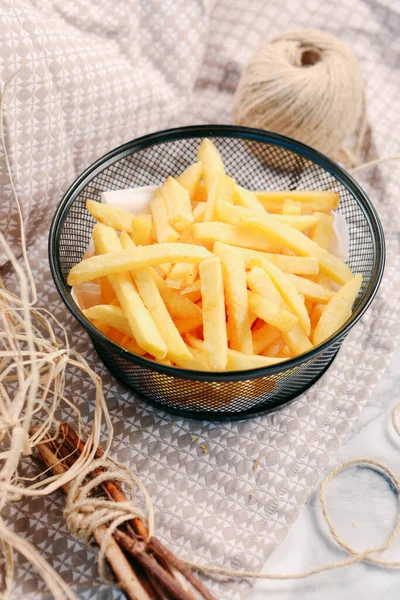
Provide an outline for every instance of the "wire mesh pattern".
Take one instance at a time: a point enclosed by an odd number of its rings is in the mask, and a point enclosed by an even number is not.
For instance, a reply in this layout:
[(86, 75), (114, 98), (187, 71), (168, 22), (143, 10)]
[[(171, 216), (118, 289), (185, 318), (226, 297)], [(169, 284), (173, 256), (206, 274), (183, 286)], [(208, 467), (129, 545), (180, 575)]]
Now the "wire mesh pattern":
[[(244, 128), (225, 126), (198, 126), (154, 134), (127, 144), (103, 157), (83, 174), (65, 195), (54, 218), (50, 233), (50, 262), (54, 279), (66, 304), (89, 333), (99, 357), (114, 376), (143, 399), (160, 408), (194, 417), (211, 419), (240, 418), (275, 409), (290, 401), (315, 382), (330, 364), (349, 329), (367, 308), (377, 290), (382, 275), (384, 259), (384, 244), (380, 223), (368, 199), (355, 182), (339, 167), (318, 153), (300, 144), (277, 135)], [(345, 216), (349, 230), (349, 265), (353, 272), (363, 274), (363, 283), (350, 320), (336, 335), (316, 349), (301, 356), (272, 367), (237, 373), (208, 373), (188, 371), (156, 364), (128, 352), (102, 335), (83, 316), (72, 299), (66, 280), (71, 267), (81, 260), (89, 242), (95, 221), (85, 209), (87, 199), (100, 200), (100, 192), (161, 183), (168, 175), (177, 175), (196, 158), (197, 149), (203, 137), (211, 137), (221, 153), (227, 172), (241, 185), (250, 189), (333, 190), (340, 192), (339, 211)]]

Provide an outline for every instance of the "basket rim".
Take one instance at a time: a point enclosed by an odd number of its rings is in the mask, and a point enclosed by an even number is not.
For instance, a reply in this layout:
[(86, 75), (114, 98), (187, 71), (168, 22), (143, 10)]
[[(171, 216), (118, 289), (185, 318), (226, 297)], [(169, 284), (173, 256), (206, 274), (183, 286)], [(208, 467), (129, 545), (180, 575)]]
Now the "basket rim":
[[(334, 161), (313, 148), (286, 136), (258, 129), (232, 125), (209, 124), (172, 128), (149, 134), (129, 141), (109, 151), (90, 165), (78, 176), (65, 193), (56, 209), (50, 226), (48, 242), (48, 256), (52, 278), (63, 301), (72, 314), (90, 335), (121, 357), (139, 366), (171, 376), (189, 380), (227, 382), (271, 376), (298, 367), (309, 360), (313, 359), (341, 340), (360, 319), (369, 307), (377, 292), (383, 276), (385, 261), (385, 242), (382, 226), (376, 210), (368, 196), (352, 176)], [(151, 146), (192, 137), (219, 137), (236, 138), (264, 143), (285, 148), (317, 164), (333, 175), (349, 190), (363, 212), (372, 232), (375, 258), (374, 271), (361, 303), (339, 330), (321, 344), (302, 354), (276, 364), (249, 370), (215, 372), (198, 371), (169, 366), (135, 355), (105, 336), (87, 319), (76, 305), (62, 274), (59, 253), (59, 241), (63, 225), (70, 208), (83, 188), (100, 172), (111, 164), (124, 157)]]

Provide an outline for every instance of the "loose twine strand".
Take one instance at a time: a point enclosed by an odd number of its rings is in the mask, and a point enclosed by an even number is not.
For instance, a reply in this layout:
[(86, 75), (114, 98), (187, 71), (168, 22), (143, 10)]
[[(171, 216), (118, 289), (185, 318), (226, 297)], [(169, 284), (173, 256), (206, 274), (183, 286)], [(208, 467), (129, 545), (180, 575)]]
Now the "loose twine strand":
[[(113, 462), (95, 461), (95, 454), (100, 442), (101, 426), (104, 421), (108, 435), (105, 451), (106, 458), (110, 447), (113, 430), (102, 390), (101, 379), (88, 365), (82, 356), (71, 349), (65, 327), (46, 309), (36, 307), (37, 295), (28, 257), (22, 211), (14, 183), (5, 141), (3, 108), (5, 93), (16, 74), (4, 86), (0, 101), (0, 137), (19, 219), (22, 250), (23, 268), (19, 264), (4, 236), (0, 232), (0, 245), (4, 250), (15, 272), (19, 287), (18, 295), (8, 291), (0, 277), (0, 443), (8, 442), (8, 448), (0, 453), (0, 513), (7, 504), (20, 497), (41, 497), (69, 484), (65, 515), (70, 529), (79, 536), (89, 541), (98, 527), (106, 527), (107, 531), (99, 552), (99, 568), (102, 576), (107, 577), (104, 561), (106, 548), (116, 527), (137, 516), (146, 520), (150, 537), (154, 532), (154, 510), (150, 496), (140, 479), (131, 471)], [(35, 446), (46, 440), (52, 427), (57, 426), (56, 411), (63, 402), (72, 412), (82, 428), (80, 411), (64, 393), (66, 371), (73, 368), (88, 376), (94, 386), (95, 394), (93, 423), (83, 450), (74, 465), (63, 475), (39, 479), (45, 472), (32, 480), (18, 476), (18, 466), (22, 456), (30, 454)], [(350, 556), (341, 561), (296, 574), (262, 574), (250, 571), (238, 571), (187, 561), (187, 565), (202, 572), (235, 578), (298, 579), (363, 561), (390, 567), (400, 566), (398, 561), (390, 561), (370, 556), (388, 549), (398, 534), (400, 526), (400, 513), (395, 527), (385, 544), (359, 552), (351, 548), (338, 534), (329, 515), (325, 494), (328, 484), (343, 470), (353, 465), (365, 464), (382, 472), (391, 482), (400, 495), (400, 481), (385, 465), (372, 459), (359, 458), (347, 462), (333, 470), (322, 483), (319, 496), (324, 517), (333, 538)], [(2, 600), (10, 599), (14, 576), (13, 550), (21, 553), (35, 567), (56, 600), (78, 600), (76, 595), (33, 545), (10, 530), (0, 515), (0, 537), (5, 569), (3, 583)], [(112, 480), (128, 488), (130, 499), (127, 503), (116, 503), (93, 497), (94, 489), (107, 480)], [(375, 166), (387, 160), (399, 159), (399, 154), (357, 166), (353, 173)], [(135, 501), (135, 486), (143, 493), (145, 508), (144, 512), (137, 507)], [(400, 430), (396, 419), (400, 404), (393, 410), (392, 423), (399, 436)], [(31, 436), (29, 431), (34, 418), (41, 423)], [(359, 147), (365, 131), (365, 115), (357, 143)], [(100, 475), (94, 472), (101, 467), (105, 472)], [(56, 327), (62, 334), (61, 341), (56, 332)]]

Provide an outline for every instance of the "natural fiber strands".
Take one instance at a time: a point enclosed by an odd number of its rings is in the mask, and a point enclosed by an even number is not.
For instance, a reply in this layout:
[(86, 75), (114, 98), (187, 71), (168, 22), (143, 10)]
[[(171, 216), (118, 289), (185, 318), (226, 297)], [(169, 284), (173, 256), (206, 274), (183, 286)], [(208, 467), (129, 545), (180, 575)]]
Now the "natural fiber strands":
[(333, 35), (317, 30), (301, 30), (284, 33), (262, 43), (243, 72), (236, 92), (234, 104), (234, 124), (264, 129), (285, 135), (309, 145), (330, 156), (336, 156), (347, 138), (355, 133), (363, 112), (364, 87), (359, 63), (352, 51)]

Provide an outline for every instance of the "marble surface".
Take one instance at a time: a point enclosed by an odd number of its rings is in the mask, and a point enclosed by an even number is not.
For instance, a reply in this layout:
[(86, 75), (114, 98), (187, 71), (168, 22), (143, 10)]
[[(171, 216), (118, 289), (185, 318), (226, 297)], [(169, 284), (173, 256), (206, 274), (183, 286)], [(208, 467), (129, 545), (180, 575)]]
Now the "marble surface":
[[(356, 466), (339, 475), (331, 484), (327, 492), (327, 499), (333, 521), (341, 536), (351, 545), (360, 550), (383, 543), (390, 534), (395, 523), (400, 502), (387, 481), (368, 468)], [(249, 600), (321, 600), (355, 600), (362, 599), (373, 600), (399, 598), (400, 570), (388, 569), (365, 564), (359, 564), (341, 569), (322, 573), (303, 580), (279, 581), (259, 580)], [(383, 379), (352, 429), (332, 462), (326, 470), (326, 474), (335, 466), (355, 457), (366, 457), (378, 459), (400, 476), (400, 440), (391, 425), (391, 413), (396, 403), (400, 401), (400, 344)], [(318, 495), (314, 493), (284, 541), (271, 556), (264, 567), (264, 572), (286, 573), (302, 571), (343, 559), (346, 555), (329, 536), (328, 529), (322, 518)], [(400, 560), (400, 538), (384, 556), (393, 560)]]

